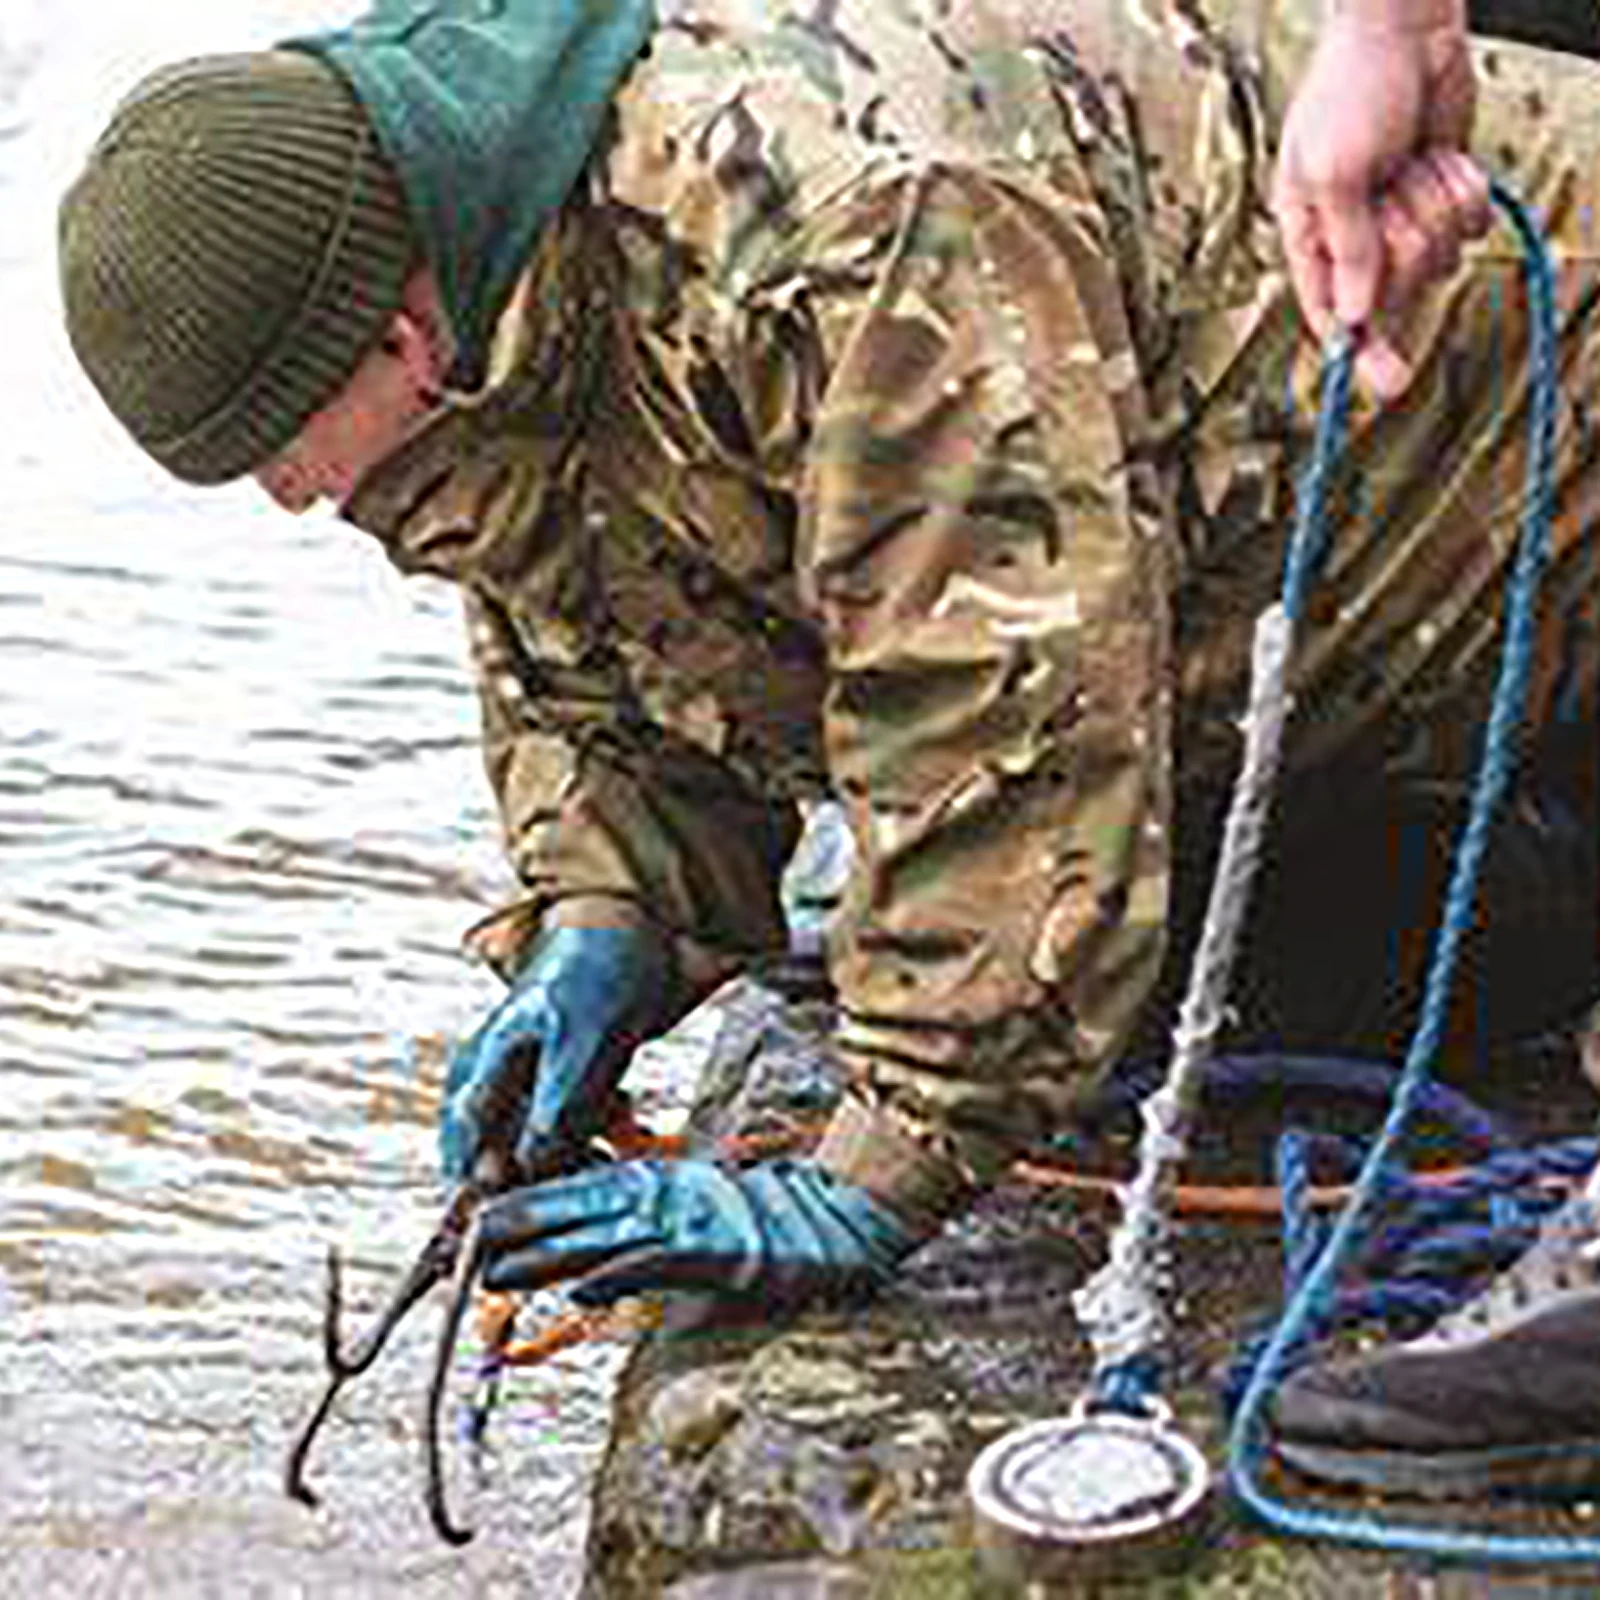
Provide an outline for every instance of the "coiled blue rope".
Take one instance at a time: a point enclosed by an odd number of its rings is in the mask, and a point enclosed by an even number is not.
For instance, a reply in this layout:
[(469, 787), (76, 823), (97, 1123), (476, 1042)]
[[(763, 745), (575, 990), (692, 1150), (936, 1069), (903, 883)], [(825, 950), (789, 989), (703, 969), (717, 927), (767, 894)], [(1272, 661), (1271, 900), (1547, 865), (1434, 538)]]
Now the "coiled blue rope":
[[(1303, 1091), (1369, 1101), (1390, 1098), (1397, 1078), (1393, 1063), (1311, 1053), (1253, 1051), (1216, 1056), (1204, 1065), (1205, 1098), (1248, 1095), (1264, 1088), (1280, 1095)], [(1491, 1150), (1516, 1143), (1515, 1131), (1449, 1084), (1429, 1080), (1419, 1094), (1417, 1112), (1445, 1126), (1455, 1140)], [(1114, 1077), (1108, 1086), (1110, 1108), (1122, 1111), (1132, 1108), (1157, 1086), (1148, 1068), (1138, 1068)], [(1060, 1135), (1054, 1142), (1066, 1150), (1078, 1143), (1071, 1133)]]
[[(1525, 1564), (1572, 1564), (1600, 1562), (1600, 1540), (1506, 1535), (1405, 1523), (1365, 1513), (1347, 1514), (1296, 1506), (1271, 1496), (1259, 1482), (1258, 1470), (1268, 1448), (1265, 1411), (1294, 1351), (1332, 1301), (1338, 1273), (1358, 1245), (1374, 1211), (1402, 1134), (1421, 1094), (1440, 1041), (1459, 947), (1468, 927), (1492, 818), (1509, 780), (1532, 660), (1537, 591), (1548, 556), (1555, 492), (1554, 451), (1558, 378), (1553, 266), (1538, 226), (1516, 197), (1496, 182), (1491, 195), (1522, 244), (1530, 326), (1529, 461), (1520, 539), (1509, 584), (1502, 656), (1467, 823), (1458, 842), (1438, 938), (1424, 989), (1420, 1016), (1381, 1132), (1368, 1150), (1350, 1198), (1313, 1262), (1306, 1270), (1252, 1372), (1232, 1422), (1227, 1475), (1235, 1496), (1257, 1516), (1282, 1532), (1444, 1559)], [(1312, 458), (1302, 485), (1295, 533), (1285, 571), (1284, 603), (1291, 616), (1299, 616), (1326, 537), (1325, 498), (1347, 421), (1355, 344), (1344, 339), (1330, 355)]]
[[(1600, 1142), (1583, 1136), (1526, 1148), (1506, 1147), (1445, 1182), (1427, 1184), (1391, 1165), (1380, 1176), (1384, 1226), (1368, 1237), (1353, 1260), (1355, 1285), (1339, 1292), (1311, 1320), (1283, 1361), (1287, 1372), (1318, 1343), (1342, 1329), (1379, 1323), (1406, 1334), (1454, 1309), (1490, 1273), (1502, 1269), (1534, 1241), (1541, 1220), (1561, 1203), (1563, 1192), (1547, 1180), (1573, 1180), (1591, 1171), (1600, 1159)], [(1328, 1231), (1309, 1205), (1311, 1150), (1339, 1164), (1341, 1175), (1359, 1165), (1366, 1146), (1346, 1139), (1290, 1131), (1278, 1143), (1278, 1180), (1283, 1198), (1285, 1299), (1291, 1298), (1327, 1242)], [(1220, 1386), (1225, 1407), (1236, 1409), (1276, 1325), (1275, 1319), (1264, 1331), (1246, 1340)]]
[[(1384, 1169), (1382, 1203), (1388, 1221), (1377, 1244), (1362, 1256), (1363, 1289), (1345, 1292), (1296, 1345), (1294, 1360), (1328, 1335), (1354, 1323), (1413, 1324), (1447, 1311), (1486, 1269), (1499, 1268), (1530, 1242), (1539, 1217), (1555, 1201), (1537, 1191), (1532, 1201), (1516, 1198), (1546, 1179), (1588, 1170), (1600, 1156), (1595, 1140), (1574, 1140), (1529, 1151), (1513, 1130), (1450, 1085), (1429, 1081), (1421, 1087), (1414, 1110), (1454, 1145), (1466, 1145), (1478, 1161), (1447, 1184), (1422, 1184), (1395, 1167)], [(1216, 1057), (1204, 1063), (1203, 1086), (1206, 1104), (1269, 1087), (1278, 1096), (1302, 1092), (1354, 1102), (1389, 1101), (1397, 1078), (1393, 1064), (1324, 1055), (1257, 1052)], [(1285, 1298), (1291, 1296), (1327, 1235), (1309, 1202), (1313, 1148), (1344, 1182), (1359, 1167), (1364, 1141), (1290, 1130), (1278, 1142), (1279, 1184), (1284, 1200)], [(1097, 1407), (1142, 1415), (1162, 1386), (1164, 1362), (1149, 1348), (1099, 1374), (1092, 1394)], [(1247, 1340), (1221, 1383), (1224, 1405), (1233, 1411), (1270, 1335), (1271, 1327)], [(1130, 1110), (1157, 1086), (1148, 1067), (1119, 1074), (1109, 1086), (1112, 1107)], [(1061, 1152), (1078, 1153), (1079, 1140), (1069, 1133), (1054, 1141)]]

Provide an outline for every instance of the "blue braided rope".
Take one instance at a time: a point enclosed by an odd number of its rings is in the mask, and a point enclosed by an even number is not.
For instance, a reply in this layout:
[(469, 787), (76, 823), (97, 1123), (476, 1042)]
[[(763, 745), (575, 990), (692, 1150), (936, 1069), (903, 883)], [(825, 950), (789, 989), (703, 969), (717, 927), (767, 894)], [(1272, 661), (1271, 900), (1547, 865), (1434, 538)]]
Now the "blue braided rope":
[[(1564, 1197), (1544, 1180), (1578, 1178), (1600, 1161), (1600, 1141), (1575, 1137), (1532, 1148), (1506, 1150), (1444, 1182), (1426, 1183), (1391, 1164), (1382, 1170), (1384, 1226), (1365, 1240), (1357, 1260), (1361, 1286), (1340, 1291), (1310, 1324), (1286, 1356), (1282, 1371), (1292, 1370), (1315, 1345), (1338, 1331), (1378, 1322), (1404, 1333), (1455, 1309), (1489, 1274), (1507, 1264), (1533, 1241), (1541, 1221)], [(1284, 1200), (1285, 1299), (1291, 1298), (1325, 1245), (1329, 1231), (1308, 1203), (1313, 1148), (1342, 1173), (1359, 1167), (1365, 1147), (1348, 1140), (1290, 1130), (1277, 1144), (1278, 1179)], [(1277, 1323), (1275, 1319), (1247, 1338), (1220, 1385), (1225, 1408), (1235, 1410)]]
[[(1218, 1056), (1205, 1063), (1203, 1081), (1204, 1095), (1239, 1095), (1266, 1088), (1281, 1092), (1302, 1091), (1388, 1101), (1398, 1076), (1391, 1062), (1301, 1053), (1254, 1052)], [(1421, 1088), (1417, 1110), (1419, 1114), (1445, 1125), (1454, 1137), (1490, 1150), (1513, 1144), (1515, 1134), (1504, 1122), (1448, 1084), (1430, 1080)], [(1120, 1109), (1132, 1108), (1160, 1083), (1160, 1066), (1122, 1073), (1109, 1086)], [(1072, 1134), (1062, 1134), (1052, 1142), (1067, 1148), (1074, 1143)]]
[[(1264, 1053), (1213, 1058), (1203, 1066), (1204, 1093), (1240, 1093), (1269, 1084), (1281, 1090), (1312, 1090), (1370, 1098), (1389, 1097), (1397, 1081), (1396, 1072), (1387, 1064), (1330, 1057)], [(1095, 1407), (1134, 1416), (1147, 1415), (1163, 1384), (1165, 1362), (1159, 1349), (1148, 1348), (1096, 1372), (1090, 1391)], [(1419, 1086), (1414, 1110), (1444, 1123), (1456, 1137), (1516, 1160), (1525, 1159), (1500, 1121), (1448, 1086), (1429, 1081)], [(1258, 1358), (1260, 1340), (1254, 1340), (1231, 1368), (1224, 1390), (1231, 1404)], [(1309, 1173), (1280, 1159), (1280, 1182), (1285, 1185), (1286, 1209), (1294, 1216), (1309, 1209), (1287, 1199), (1291, 1187), (1302, 1194), (1309, 1188)], [(1405, 1173), (1391, 1166), (1385, 1169), (1380, 1201), (1399, 1196), (1405, 1185)], [(1135, 1073), (1118, 1085), (1120, 1092), (1134, 1100), (1143, 1087)], [(1070, 1135), (1054, 1141), (1060, 1148), (1071, 1148)], [(1295, 1224), (1287, 1224), (1286, 1238), (1295, 1236)], [(1349, 1159), (1341, 1165), (1347, 1171), (1359, 1163)], [(1309, 1348), (1309, 1336), (1297, 1349)], [(1342, 1148), (1350, 1141), (1334, 1140)]]
[(1285, 612), (1296, 627), (1302, 619), (1306, 599), (1326, 551), (1328, 533), (1327, 498), (1347, 431), (1352, 396), (1357, 337), (1353, 330), (1341, 330), (1331, 343), (1325, 360), (1310, 459), (1302, 475), (1296, 499), (1296, 515), (1286, 558), (1281, 595)]
[[(1296, 1507), (1267, 1493), (1257, 1472), (1268, 1448), (1265, 1412), (1291, 1352), (1330, 1301), (1339, 1269), (1356, 1245), (1373, 1211), (1383, 1169), (1390, 1164), (1439, 1045), (1459, 946), (1469, 925), (1477, 880), (1494, 812), (1506, 786), (1514, 756), (1514, 729), (1523, 712), (1533, 646), (1537, 590), (1547, 556), (1554, 505), (1554, 439), (1558, 381), (1553, 267), (1539, 228), (1518, 200), (1497, 182), (1492, 196), (1522, 244), (1530, 321), (1530, 455), (1521, 535), (1509, 584), (1503, 653), (1468, 820), (1458, 843), (1439, 936), (1431, 961), (1420, 1016), (1382, 1131), (1367, 1153), (1352, 1194), (1315, 1262), (1295, 1291), (1250, 1377), (1230, 1429), (1228, 1475), (1234, 1493), (1252, 1512), (1282, 1532), (1437, 1558), (1525, 1564), (1574, 1564), (1600, 1561), (1600, 1541), (1438, 1529), (1371, 1516)], [(1302, 490), (1295, 539), (1309, 541), (1306, 553), (1290, 552), (1285, 587), (1306, 583), (1323, 536), (1322, 502), (1336, 457), (1334, 440), (1322, 445), (1332, 422), (1318, 428), (1318, 443)], [(1323, 401), (1330, 416), (1347, 396), (1354, 348), (1346, 341), (1332, 352)]]

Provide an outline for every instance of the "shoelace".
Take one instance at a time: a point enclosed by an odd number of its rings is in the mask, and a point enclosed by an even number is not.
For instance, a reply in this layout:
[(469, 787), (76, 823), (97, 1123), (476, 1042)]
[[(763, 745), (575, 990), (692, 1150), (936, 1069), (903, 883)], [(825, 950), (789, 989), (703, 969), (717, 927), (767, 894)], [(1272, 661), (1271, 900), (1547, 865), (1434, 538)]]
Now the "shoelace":
[(1414, 1343), (1421, 1347), (1479, 1337), (1538, 1302), (1600, 1283), (1600, 1224), (1593, 1201), (1577, 1196), (1548, 1217), (1535, 1243), (1491, 1281), (1485, 1290), (1444, 1317)]

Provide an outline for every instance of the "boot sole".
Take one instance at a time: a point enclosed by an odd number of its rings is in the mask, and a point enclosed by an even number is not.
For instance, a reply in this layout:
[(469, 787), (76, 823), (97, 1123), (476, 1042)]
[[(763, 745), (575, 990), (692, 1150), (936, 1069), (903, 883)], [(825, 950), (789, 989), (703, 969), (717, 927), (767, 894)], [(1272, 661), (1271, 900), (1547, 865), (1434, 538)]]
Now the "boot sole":
[(1422, 1454), (1410, 1452), (1346, 1449), (1279, 1438), (1274, 1443), (1277, 1454), (1300, 1473), (1323, 1480), (1382, 1491), (1387, 1494), (1430, 1500), (1530, 1497), (1570, 1500), (1600, 1493), (1600, 1440), (1574, 1445), (1529, 1447)]

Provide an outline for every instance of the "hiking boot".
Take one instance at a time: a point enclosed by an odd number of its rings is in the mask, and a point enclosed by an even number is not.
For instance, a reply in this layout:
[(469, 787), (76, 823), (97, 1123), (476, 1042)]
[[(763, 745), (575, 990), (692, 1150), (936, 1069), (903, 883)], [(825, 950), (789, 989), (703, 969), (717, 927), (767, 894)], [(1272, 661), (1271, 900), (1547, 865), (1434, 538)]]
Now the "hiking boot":
[(1286, 1380), (1271, 1409), (1277, 1451), (1287, 1463), (1307, 1475), (1396, 1494), (1427, 1498), (1477, 1498), (1528, 1493), (1574, 1497), (1600, 1488), (1600, 1207), (1579, 1196), (1547, 1218), (1534, 1245), (1476, 1296), (1416, 1339), (1363, 1355), (1311, 1365)]

